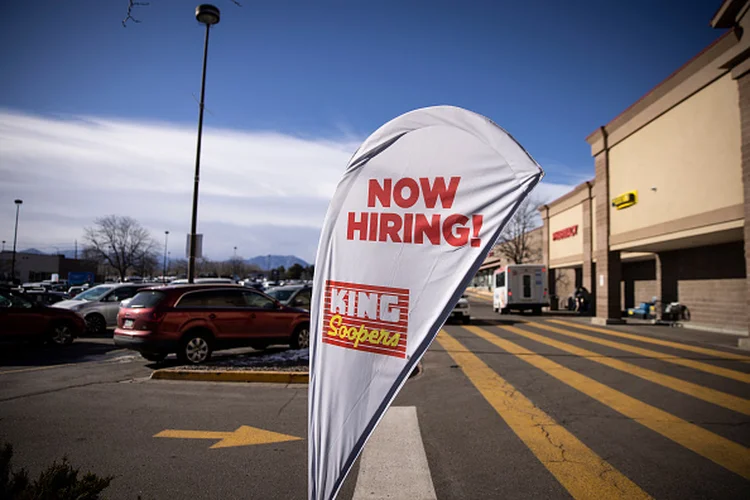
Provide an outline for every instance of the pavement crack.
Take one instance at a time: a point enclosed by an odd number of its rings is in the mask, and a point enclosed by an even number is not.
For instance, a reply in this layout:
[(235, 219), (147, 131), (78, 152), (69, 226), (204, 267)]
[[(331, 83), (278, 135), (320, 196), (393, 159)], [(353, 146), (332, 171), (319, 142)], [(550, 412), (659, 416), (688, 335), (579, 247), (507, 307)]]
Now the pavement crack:
[(94, 382), (91, 382), (52, 389), (47, 390), (28, 393), (10, 397), (6, 398), (0, 399), (0, 403), (31, 397), (42, 395), (51, 394), (64, 391), (66, 390), (99, 385), (111, 384), (121, 382), (119, 381), (98, 381)]
[(292, 401), (296, 398), (299, 391), (295, 390), (294, 390), (291, 397), (281, 406), (277, 414), (277, 417), (281, 415), (281, 414)]
[(737, 427), (750, 425), (750, 419), (749, 421), (735, 422), (710, 422), (688, 421), (688, 422), (695, 425), (702, 426), (718, 426)]

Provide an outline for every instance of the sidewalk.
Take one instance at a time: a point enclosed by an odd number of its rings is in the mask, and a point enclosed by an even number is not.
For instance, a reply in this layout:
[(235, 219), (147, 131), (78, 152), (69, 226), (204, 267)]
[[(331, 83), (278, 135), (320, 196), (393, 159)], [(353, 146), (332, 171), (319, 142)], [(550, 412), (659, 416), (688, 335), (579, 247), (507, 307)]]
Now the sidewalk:
[(468, 287), (465, 291), (466, 294), (473, 298), (483, 300), (491, 303), (493, 300), (493, 294), (485, 288), (477, 287)]
[[(631, 318), (623, 318), (625, 323), (618, 325), (607, 325), (605, 328), (609, 329), (638, 334), (646, 334), (656, 337), (668, 338), (674, 340), (694, 342), (719, 346), (744, 349), (739, 340), (748, 336), (740, 337), (736, 334), (731, 334), (704, 329), (699, 325), (688, 326), (687, 322), (680, 326), (656, 325), (650, 320), (643, 320)], [(597, 326), (591, 324), (591, 316), (583, 316), (573, 315), (566, 318), (570, 321), (589, 326)]]

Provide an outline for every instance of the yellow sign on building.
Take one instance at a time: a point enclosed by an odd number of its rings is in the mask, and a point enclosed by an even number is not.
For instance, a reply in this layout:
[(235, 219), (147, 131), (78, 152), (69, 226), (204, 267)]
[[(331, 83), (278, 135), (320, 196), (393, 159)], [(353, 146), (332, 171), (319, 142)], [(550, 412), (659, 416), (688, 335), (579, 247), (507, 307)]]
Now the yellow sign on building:
[(624, 209), (634, 205), (637, 203), (637, 190), (633, 190), (622, 194), (612, 199), (612, 205), (618, 210)]

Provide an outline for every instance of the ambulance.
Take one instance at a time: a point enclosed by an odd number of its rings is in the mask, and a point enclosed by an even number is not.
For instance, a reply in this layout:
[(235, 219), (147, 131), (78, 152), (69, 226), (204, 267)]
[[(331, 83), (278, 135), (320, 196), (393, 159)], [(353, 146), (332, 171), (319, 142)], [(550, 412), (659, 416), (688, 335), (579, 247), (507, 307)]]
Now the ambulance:
[(549, 298), (547, 284), (547, 270), (545, 266), (540, 264), (511, 264), (497, 269), (494, 274), (492, 282), (494, 311), (504, 314), (514, 311), (522, 312), (529, 311), (537, 315), (541, 314), (542, 308), (549, 306)]

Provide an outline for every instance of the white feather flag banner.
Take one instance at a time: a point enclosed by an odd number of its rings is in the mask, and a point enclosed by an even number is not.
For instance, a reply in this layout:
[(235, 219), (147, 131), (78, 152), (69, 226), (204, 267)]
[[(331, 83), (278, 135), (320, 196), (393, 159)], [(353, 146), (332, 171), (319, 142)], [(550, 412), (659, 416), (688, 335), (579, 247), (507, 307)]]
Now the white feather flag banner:
[(350, 161), (329, 206), (318, 247), (311, 310), (310, 372), (308, 426), (309, 500), (334, 499), (345, 478), (381, 418), (437, 334), (509, 219), (543, 176), (543, 170), (512, 136), (487, 118), (461, 108), (440, 106), (411, 111), (385, 124), (364, 141)]

